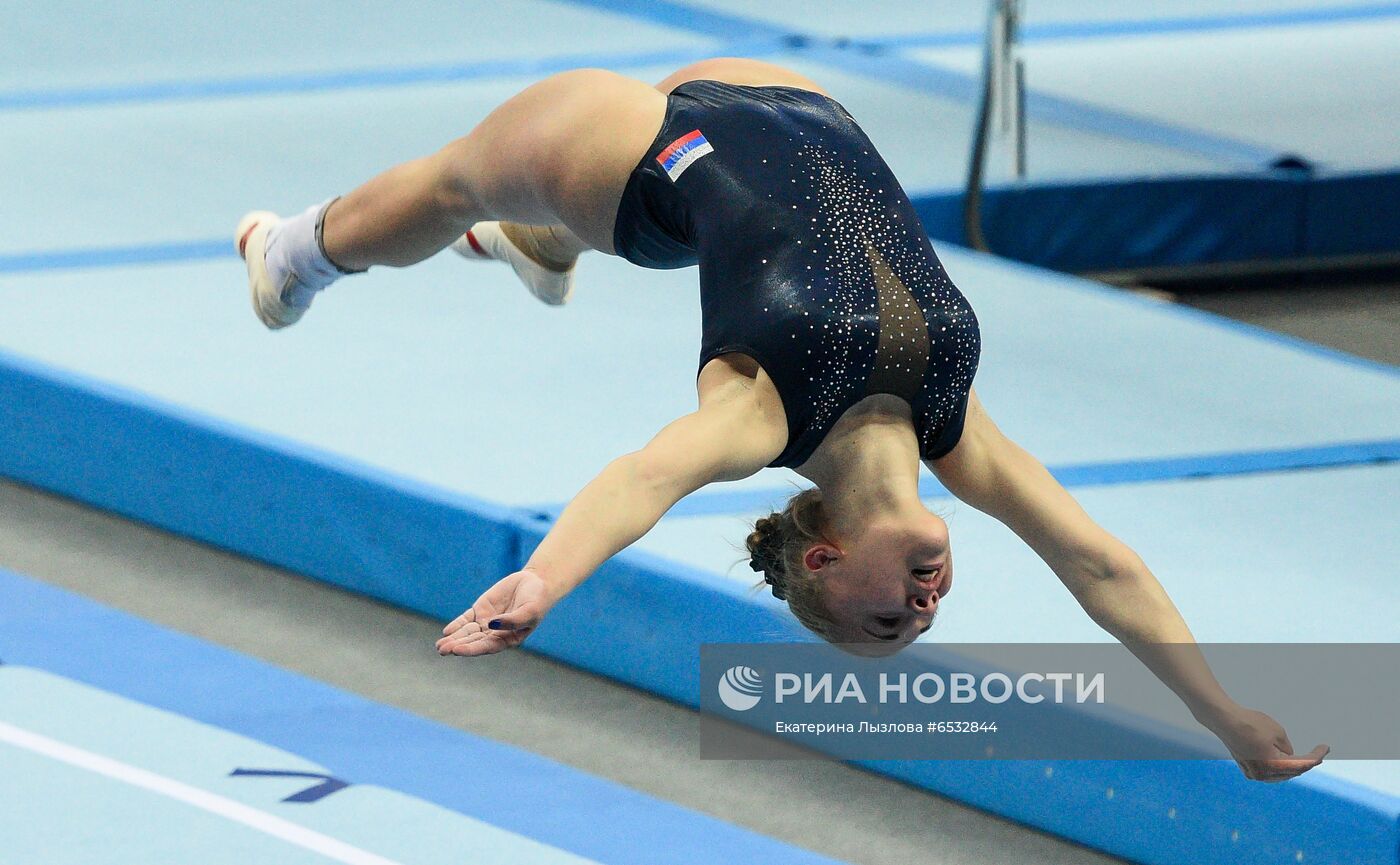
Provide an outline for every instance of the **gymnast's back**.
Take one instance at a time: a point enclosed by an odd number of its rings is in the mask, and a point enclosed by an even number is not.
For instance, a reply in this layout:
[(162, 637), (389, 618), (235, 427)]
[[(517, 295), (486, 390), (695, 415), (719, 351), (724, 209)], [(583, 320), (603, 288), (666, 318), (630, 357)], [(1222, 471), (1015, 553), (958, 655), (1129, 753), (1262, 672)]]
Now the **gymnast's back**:
[(859, 126), (837, 102), (821, 94), (792, 87), (753, 87), (698, 79), (680, 85), (671, 92), (661, 130), (629, 179), (617, 215), (613, 241), (618, 255), (647, 268), (675, 268), (699, 264), (703, 318), (700, 367), (718, 355), (736, 351), (753, 356), (775, 383), (787, 415), (790, 441), (771, 465), (795, 467), (806, 461), (841, 414), (865, 396), (885, 392), (909, 402), (923, 459), (937, 459), (956, 445), (980, 351), (978, 323), (967, 301), (948, 278), (902, 188)]

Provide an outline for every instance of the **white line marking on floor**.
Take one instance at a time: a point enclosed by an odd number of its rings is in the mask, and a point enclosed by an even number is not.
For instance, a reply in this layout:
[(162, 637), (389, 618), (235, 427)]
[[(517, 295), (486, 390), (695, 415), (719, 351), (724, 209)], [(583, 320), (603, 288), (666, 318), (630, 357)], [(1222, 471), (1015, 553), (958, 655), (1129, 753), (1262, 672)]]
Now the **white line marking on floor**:
[(268, 835), (349, 865), (401, 865), (395, 861), (374, 854), (249, 806), (166, 777), (5, 723), (0, 721), (0, 741), (103, 776), (157, 793), (249, 827)]

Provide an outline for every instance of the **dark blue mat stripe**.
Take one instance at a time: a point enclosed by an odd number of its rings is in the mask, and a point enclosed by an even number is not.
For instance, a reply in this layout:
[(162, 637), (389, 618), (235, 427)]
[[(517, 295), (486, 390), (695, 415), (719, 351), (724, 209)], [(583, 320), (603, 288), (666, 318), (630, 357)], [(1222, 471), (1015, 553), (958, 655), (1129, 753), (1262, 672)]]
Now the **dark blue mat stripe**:
[[(1103, 178), (1070, 181), (996, 185), (984, 190), (981, 222), (989, 247), (1000, 256), (1062, 271), (1077, 272), (1188, 265), (1224, 261), (1275, 261), (1324, 253), (1308, 251), (1308, 237), (1333, 219), (1345, 226), (1356, 220), (1344, 207), (1318, 207), (1320, 220), (1310, 219), (1308, 202), (1318, 181), (1308, 171), (1247, 169), (1231, 173)], [(965, 245), (962, 189), (927, 193), (912, 199), (924, 227), (934, 238)], [(1398, 243), (1337, 232), (1323, 238), (1336, 255), (1383, 249)], [(1370, 175), (1356, 186), (1379, 193), (1386, 186), (1384, 175)]]
[(79, 248), (0, 254), (0, 275), (59, 270), (188, 262), (236, 256), (231, 236), (225, 239), (211, 239), (105, 247)]

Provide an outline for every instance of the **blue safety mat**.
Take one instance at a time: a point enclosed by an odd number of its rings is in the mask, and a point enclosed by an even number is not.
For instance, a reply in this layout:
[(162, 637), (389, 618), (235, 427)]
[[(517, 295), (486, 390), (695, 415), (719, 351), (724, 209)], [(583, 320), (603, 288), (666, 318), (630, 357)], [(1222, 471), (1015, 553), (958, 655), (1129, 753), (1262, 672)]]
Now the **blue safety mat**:
[[(692, 410), (700, 325), (694, 271), (649, 272), (597, 255), (582, 262), (575, 299), (565, 309), (544, 309), (524, 292), (506, 267), (470, 264), (448, 253), (408, 272), (385, 270), (336, 284), (294, 331), (269, 335), (247, 311), (240, 262), (56, 272), (0, 281), (0, 348), (158, 399), (160, 414), (178, 407), (395, 475), (512, 505), (555, 505), (570, 498), (608, 460), (643, 445), (661, 426)], [(1133, 299), (1085, 282), (944, 247), (943, 258), (982, 321), (984, 353), (976, 384), (991, 414), (1006, 431), (1044, 461), (1062, 467), (1265, 452), (1285, 460), (1291, 452), (1361, 443), (1376, 457), (1400, 436), (1400, 375), (1169, 305)], [(770, 471), (719, 490), (783, 487), (793, 474)], [(637, 387), (634, 371), (640, 368), (657, 387)], [(1199, 473), (1188, 463), (1168, 474)]]
[[(452, 616), (501, 574), (517, 568), (549, 527), (547, 520), (330, 455), (131, 393), (12, 358), (0, 370), (0, 405), (16, 408), (0, 427), (4, 473), (438, 617)], [(1281, 847), (1308, 851), (1313, 861), (1394, 863), (1397, 825), (1395, 801), (1383, 794), (1325, 775), (1294, 784), (1282, 798), (1210, 765), (1180, 768), (1077, 764), (1058, 770), (1053, 800), (1089, 809), (1106, 788), (1152, 790), (1164, 785), (1196, 806), (1188, 822), (1161, 823), (1161, 797), (1117, 796), (1117, 805), (1089, 820), (1067, 819), (1079, 809), (1049, 808), (1034, 765), (881, 764), (876, 769), (1086, 843), (1148, 862), (1269, 862)], [(703, 520), (676, 517), (657, 527), (654, 542), (678, 531), (662, 558), (642, 547), (613, 560), (567, 599), (530, 643), (533, 649), (690, 704), (697, 699), (695, 652), (704, 642), (791, 639), (799, 632), (772, 601), (716, 569), (738, 560), (739, 523), (712, 534)], [(1216, 474), (1254, 472), (1298, 455), (1273, 453), (1137, 463), (1079, 470), (1079, 491), (1095, 511), (1093, 485), (1147, 478), (1153, 486), (1123, 486), (1115, 505), (1166, 548), (1161, 560), (1199, 566), (1208, 543), (1236, 537), (1252, 555), (1251, 530), (1281, 517), (1267, 505), (1284, 495), (1303, 507), (1278, 523), (1290, 540), (1309, 539), (1309, 556), (1323, 548), (1302, 515), (1324, 526), (1356, 515), (1389, 525), (1386, 492), (1394, 486), (1394, 468), (1342, 469), (1325, 475), (1336, 483), (1277, 490), (1245, 478), (1159, 484), (1213, 464)], [(1334, 575), (1339, 608), (1383, 611), (1369, 595), (1388, 558), (1372, 537), (1348, 545), (1344, 521), (1331, 530), (1341, 546), (1320, 555), (1346, 570)], [(1310, 451), (1314, 458), (1364, 463), (1387, 449), (1375, 441), (1371, 446)], [(732, 546), (695, 567), (673, 560), (702, 537)], [(1234, 849), (1221, 841), (1242, 824), (1251, 827), (1239, 858), (1219, 858)], [(577, 620), (591, 620), (607, 630), (606, 640), (567, 626)], [(1206, 505), (1227, 510), (1248, 505), (1255, 521), (1226, 518)], [(1256, 580), (1259, 589), (1284, 598), (1265, 570)], [(1017, 549), (1016, 543), (992, 533), (987, 550)], [(1389, 775), (1370, 767), (1368, 785), (1394, 784)], [(1222, 582), (1236, 577), (1236, 569), (1211, 559)], [(1224, 590), (1212, 584), (1199, 590), (1202, 601)], [(1013, 557), (988, 569), (1026, 564)], [(1355, 556), (1379, 550), (1380, 560)], [(1203, 500), (1193, 505), (1191, 486)]]
[[(471, 736), (164, 628), (17, 575), (0, 570), (0, 789), (7, 804), (0, 814), (6, 856), (18, 862), (217, 863), (333, 861), (366, 865), (460, 862), (464, 846), (481, 859), (550, 865), (719, 861), (833, 862), (524, 752)], [(74, 649), (74, 635), (100, 635), (100, 651)]]
[(715, 39), (606, 12), (539, 0), (466, 5), (420, 0), (398, 3), (391, 14), (363, 3), (350, 7), (325, 0), (290, 5), (269, 0), (250, 0), (236, 6), (133, 0), (95, 12), (81, 0), (57, 0), (11, 18), (6, 31), (7, 50), (0, 58), (0, 105), (13, 109), (37, 109), (117, 101), (218, 95), (218, 84), (265, 82), (292, 88), (332, 84), (334, 72), (362, 83), (377, 78), (390, 82), (415, 69), (430, 84), (432, 72), (440, 78), (527, 73), (560, 65), (587, 66), (590, 59), (645, 51), (682, 55), (689, 52), (715, 53), (720, 43)]
[[(392, 164), (419, 156), (465, 133), (499, 104), (538, 78), (532, 75), (496, 76), (414, 88), (366, 87), (250, 97), (92, 106), (84, 109), (1, 113), (0, 150), (11, 169), (0, 180), (0, 194), (24, 215), (0, 239), (0, 275), (25, 269), (105, 263), (111, 258), (71, 256), (82, 251), (156, 247), (134, 255), (136, 261), (161, 260), (162, 251), (182, 258), (231, 254), (229, 221), (254, 205), (289, 212), (354, 185)], [(963, 102), (812, 63), (797, 56), (786, 62), (824, 82), (861, 121), (910, 191), (960, 185), (972, 108)], [(1182, 174), (1218, 171), (1212, 160), (1174, 149), (1103, 137), (1045, 124), (1041, 156), (1055, 160), (1057, 175), (1092, 181), (1107, 172), (1132, 177), (1157, 165)], [(301, 132), (277, 131), (291, 113), (300, 127), (323, 129), (336, 140), (334, 156), (308, 146)], [(625, 73), (646, 80), (661, 80), (673, 66), (620, 66)], [(179, 160), (152, 158), (174, 146), (181, 148)], [(201, 241), (209, 244), (192, 250), (178, 245)], [(364, 110), (367, 98), (376, 104), (373, 113)], [(28, 180), (39, 175), (47, 178), (43, 185)]]
[[(1094, 0), (1055, 0), (1051, 2), (1025, 2), (1023, 29), (1027, 41), (1055, 38), (1095, 39), (1127, 33), (1191, 30), (1200, 31), (1258, 27), (1290, 20), (1305, 24), (1355, 17), (1370, 17), (1394, 10), (1394, 3), (1359, 3), (1354, 0), (1234, 0), (1227, 7), (1215, 0), (1161, 0), (1157, 2), (1105, 4)], [(832, 39), (844, 37), (866, 41), (883, 40), (901, 44), (939, 42), (946, 44), (981, 44), (989, 5), (981, 0), (945, 0), (935, 7), (906, 0), (870, 0), (866, 3), (823, 6), (819, 12), (802, 0), (772, 0), (759, 5), (740, 0), (688, 0), (686, 5), (744, 19), (756, 19), (771, 27), (796, 29)]]
[[(577, 0), (563, 5), (521, 0), (468, 13), (427, 3), (376, 27), (373, 50), (348, 36), (368, 20), (315, 4), (248, 14), (130, 3), (109, 20), (53, 9), (18, 22), (18, 47), (0, 66), (0, 111), (9, 115), (0, 147), (14, 166), (0, 192), (28, 216), (2, 241), (0, 271), (105, 261), (208, 257), (221, 248), (209, 217), (247, 204), (313, 199), (460, 134), (504, 95), (549, 72), (586, 65), (613, 68), (653, 81), (678, 66), (711, 54), (769, 57), (823, 81), (861, 119), (917, 200), (928, 229), (939, 238), (962, 241), (960, 195), (974, 106), (981, 3), (953, 4), (936, 16), (908, 0), (881, 3), (859, 15), (834, 7), (789, 18), (789, 3), (754, 10), (737, 4)], [(1295, 257), (1395, 253), (1396, 226), (1385, 216), (1400, 182), (1393, 160), (1395, 123), (1383, 123), (1397, 75), (1388, 50), (1400, 21), (1397, 3), (1250, 2), (1225, 11), (1195, 0), (1131, 8), (1072, 3), (1028, 11), (1025, 30), (1031, 72), (1029, 177), (1013, 182), (1006, 158), (993, 158), (985, 217), (989, 242), (1001, 254), (1067, 271)], [(146, 188), (153, 169), (191, 195), (155, 218), (129, 190)], [(292, 128), (322, 130), (337, 146), (337, 160), (298, 161), (310, 152)], [(66, 167), (49, 185), (24, 182), (47, 173), (44, 158)], [(175, 141), (189, 159), (153, 161)], [(105, 106), (119, 113), (75, 115), (72, 108)], [(85, 209), (64, 206), (77, 193), (91, 200)], [(220, 200), (229, 187), (242, 193), (237, 206)], [(490, 95), (472, 90), (471, 82), (495, 82)], [(286, 25), (269, 30), (257, 22), (281, 19)], [(179, 225), (179, 231), (150, 232), (158, 224)], [(383, 155), (354, 156), (367, 145)]]
[[(1400, 592), (1394, 586), (1392, 562), (1400, 557), (1400, 538), (1388, 529), (1395, 522), (1394, 492), (1400, 488), (1400, 463), (1176, 481), (1078, 486), (1073, 492), (1090, 516), (1141, 554), (1173, 598), (1200, 642), (1400, 642)], [(926, 500), (928, 507), (948, 520), (955, 558), (955, 586), (939, 619), (925, 639), (941, 643), (1092, 642), (1113, 639), (1086, 616), (1044, 563), (999, 522), (945, 495)], [(753, 520), (769, 511), (757, 508), (724, 515), (668, 518), (639, 543), (640, 549), (747, 587), (756, 582), (741, 544)], [(1391, 790), (1400, 795), (1400, 765), (1396, 765)]]

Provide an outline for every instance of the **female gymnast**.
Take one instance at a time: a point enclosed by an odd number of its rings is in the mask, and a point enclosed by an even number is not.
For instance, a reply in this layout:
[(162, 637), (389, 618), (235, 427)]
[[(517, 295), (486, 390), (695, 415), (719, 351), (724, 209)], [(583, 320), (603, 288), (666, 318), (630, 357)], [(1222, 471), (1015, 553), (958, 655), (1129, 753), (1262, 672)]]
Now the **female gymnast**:
[(1183, 619), (1139, 556), (1095, 523), (1037, 461), (999, 432), (971, 389), (980, 351), (977, 319), (942, 267), (903, 190), (854, 119), (815, 83), (787, 69), (747, 59), (713, 59), (684, 68), (654, 87), (607, 71), (581, 70), (552, 76), (506, 101), (469, 134), (433, 155), (395, 167), (349, 193), (284, 220), (264, 211), (245, 215), (236, 232), (257, 314), (270, 329), (294, 324), (333, 279), (378, 265), (408, 267), (450, 246), (465, 257), (508, 262), (536, 298), (555, 306), (569, 300), (577, 255), (592, 248), (652, 269), (699, 265), (704, 319), (697, 410), (667, 425), (644, 448), (614, 460), (573, 499), (523, 569), (502, 579), (445, 629), (438, 652), (473, 657), (520, 645), (556, 603), (610, 557), (643, 536), (677, 500), (711, 482), (746, 478), (766, 466), (788, 466), (816, 485), (756, 524), (747, 541), (754, 568), (808, 629), (851, 650), (879, 655), (900, 649), (928, 629), (954, 580), (947, 526), (921, 504), (917, 490), (921, 459), (956, 497), (1004, 522), (1044, 559), (1092, 618), (1134, 652), (1225, 743), (1250, 778), (1276, 782), (1318, 765), (1326, 746), (1298, 758), (1279, 724), (1232, 701), (1211, 675)]

